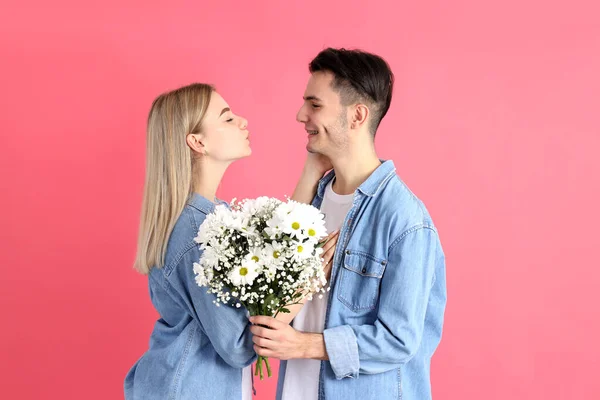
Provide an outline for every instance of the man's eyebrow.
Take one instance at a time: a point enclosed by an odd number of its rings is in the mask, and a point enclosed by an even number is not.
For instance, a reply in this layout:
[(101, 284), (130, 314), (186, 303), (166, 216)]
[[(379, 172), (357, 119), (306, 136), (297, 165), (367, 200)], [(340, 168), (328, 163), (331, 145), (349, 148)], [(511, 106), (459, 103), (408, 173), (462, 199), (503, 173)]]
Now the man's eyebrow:
[(306, 101), (311, 101), (313, 100), (318, 101), (322, 101), (322, 100), (315, 96), (311, 95), (309, 96), (305, 96), (302, 98)]

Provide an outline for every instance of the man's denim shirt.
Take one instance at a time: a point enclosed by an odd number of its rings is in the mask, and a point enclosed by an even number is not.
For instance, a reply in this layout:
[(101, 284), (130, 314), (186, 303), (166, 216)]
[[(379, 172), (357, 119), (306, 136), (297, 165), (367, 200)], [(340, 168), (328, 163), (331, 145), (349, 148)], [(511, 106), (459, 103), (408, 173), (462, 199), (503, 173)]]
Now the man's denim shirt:
[(193, 241), (205, 216), (214, 210), (214, 203), (197, 194), (193, 194), (176, 224), (168, 242), (164, 268), (152, 268), (149, 277), (149, 290), (152, 303), (161, 317), (155, 324), (147, 351), (130, 370), (125, 380), (125, 400), (178, 399), (230, 399), (241, 400), (242, 368), (247, 366), (255, 360), (250, 324), (245, 310), (222, 305), (218, 308), (213, 302), (215, 295), (207, 293), (207, 287), (200, 287), (196, 284), (192, 264), (199, 261), (200, 255), (199, 245)]
[[(436, 229), (424, 205), (396, 175), (393, 161), (387, 161), (382, 163), (356, 191), (353, 202), (341, 229), (334, 259), (328, 305), (323, 335), (329, 360), (321, 363), (319, 390), (319, 400), (350, 399), (398, 399), (423, 400), (431, 398), (430, 372), (431, 358), (441, 339), (446, 296), (445, 260)], [(320, 208), (326, 186), (334, 177), (333, 171), (320, 181), (313, 205)], [(285, 376), (286, 362), (281, 362), (277, 398), (281, 399), (282, 382)]]

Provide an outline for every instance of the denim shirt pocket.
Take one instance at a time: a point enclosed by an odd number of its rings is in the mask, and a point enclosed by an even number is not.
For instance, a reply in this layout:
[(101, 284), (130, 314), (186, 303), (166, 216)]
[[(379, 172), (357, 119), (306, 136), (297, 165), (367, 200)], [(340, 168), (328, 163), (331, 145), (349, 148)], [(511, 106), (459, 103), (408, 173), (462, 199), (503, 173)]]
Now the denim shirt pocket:
[(338, 300), (353, 311), (372, 310), (376, 307), (379, 295), (380, 284), (387, 262), (386, 260), (380, 259), (363, 252), (347, 250), (344, 256), (344, 262), (343, 267), (340, 272), (340, 278), (338, 294)]

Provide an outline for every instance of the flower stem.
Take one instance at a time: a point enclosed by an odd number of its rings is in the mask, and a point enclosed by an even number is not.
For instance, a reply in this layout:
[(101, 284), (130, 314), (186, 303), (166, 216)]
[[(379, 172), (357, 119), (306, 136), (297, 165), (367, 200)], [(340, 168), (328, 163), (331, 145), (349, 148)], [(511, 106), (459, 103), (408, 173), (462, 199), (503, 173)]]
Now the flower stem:
[(255, 375), (258, 375), (260, 380), (263, 380), (262, 362), (262, 357), (260, 355), (257, 361), (257, 367)]
[(258, 375), (260, 380), (264, 380), (264, 375), (262, 363), (264, 362), (267, 372), (267, 377), (271, 377), (272, 375), (269, 362), (267, 357), (259, 356), (258, 355), (257, 361), (257, 365), (255, 373), (255, 376)]

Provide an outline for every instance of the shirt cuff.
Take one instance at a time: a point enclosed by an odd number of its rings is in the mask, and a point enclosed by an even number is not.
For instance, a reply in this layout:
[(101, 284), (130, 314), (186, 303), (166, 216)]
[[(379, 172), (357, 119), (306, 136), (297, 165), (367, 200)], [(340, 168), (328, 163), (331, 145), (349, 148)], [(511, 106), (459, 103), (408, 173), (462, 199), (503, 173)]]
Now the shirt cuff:
[(347, 325), (344, 325), (324, 330), (323, 334), (325, 344), (331, 367), (337, 379), (340, 380), (346, 378), (358, 378), (360, 367), (357, 340), (355, 334), (351, 327)]

